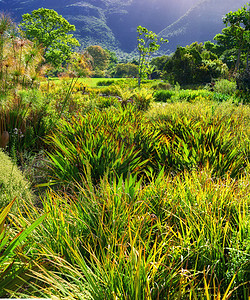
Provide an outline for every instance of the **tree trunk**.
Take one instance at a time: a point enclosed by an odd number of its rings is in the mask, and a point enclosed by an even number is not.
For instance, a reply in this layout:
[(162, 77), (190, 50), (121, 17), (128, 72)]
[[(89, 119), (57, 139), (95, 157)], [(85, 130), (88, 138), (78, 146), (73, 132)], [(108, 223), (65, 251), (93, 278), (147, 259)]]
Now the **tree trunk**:
[(236, 62), (234, 74), (235, 72), (236, 74), (239, 68), (240, 62), (240, 58), (243, 45), (244, 44), (241, 44), (238, 51), (237, 60)]
[(138, 86), (140, 89), (141, 81), (141, 77), (139, 73), (138, 78)]
[(246, 66), (246, 70), (248, 70), (249, 56), (249, 50), (247, 54)]

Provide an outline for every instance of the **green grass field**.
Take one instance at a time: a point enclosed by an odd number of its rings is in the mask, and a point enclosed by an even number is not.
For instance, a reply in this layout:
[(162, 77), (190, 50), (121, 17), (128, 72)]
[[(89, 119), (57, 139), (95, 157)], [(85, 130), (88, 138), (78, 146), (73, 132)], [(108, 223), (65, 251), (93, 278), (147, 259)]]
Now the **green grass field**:
[[(121, 78), (79, 78), (78, 77), (77, 82), (84, 84), (85, 84), (90, 87), (97, 87), (96, 83), (97, 84), (100, 81), (102, 81), (115, 80), (113, 81), (125, 80)], [(59, 84), (62, 79), (56, 77), (54, 78), (49, 78), (49, 80)], [(69, 81), (72, 79), (66, 79)], [(129, 79), (126, 79), (126, 81), (128, 80), (129, 82)]]

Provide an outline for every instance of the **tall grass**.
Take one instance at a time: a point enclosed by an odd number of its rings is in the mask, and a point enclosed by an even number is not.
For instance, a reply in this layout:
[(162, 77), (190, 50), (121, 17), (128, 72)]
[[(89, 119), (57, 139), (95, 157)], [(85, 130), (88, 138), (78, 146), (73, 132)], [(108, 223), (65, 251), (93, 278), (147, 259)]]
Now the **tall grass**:
[(0, 217), (0, 254), (1, 252), (0, 260), (0, 296), (4, 296), (8, 295), (8, 290), (20, 288), (23, 284), (23, 281), (29, 279), (29, 274), (30, 270), (35, 268), (34, 261), (26, 254), (30, 251), (31, 244), (25, 245), (23, 243), (31, 233), (44, 219), (45, 215), (40, 216), (31, 224), (27, 227), (23, 229), (19, 228), (19, 227), (15, 219), (10, 217), (10, 211), (16, 199), (14, 199), (3, 209), (1, 210)]
[(160, 115), (151, 121), (142, 114), (129, 106), (125, 109), (114, 109), (102, 111), (96, 111), (62, 122), (48, 139), (50, 149), (48, 153), (50, 171), (52, 183), (67, 183), (80, 181), (87, 168), (91, 168), (91, 177), (95, 184), (106, 174), (125, 175), (129, 173), (150, 177), (156, 175), (163, 166), (167, 173), (176, 173), (195, 168), (209, 168), (215, 176), (223, 176), (228, 173), (233, 178), (240, 176), (245, 170), (249, 157), (249, 126), (238, 121), (250, 119), (247, 115), (235, 114), (224, 116), (207, 114), (202, 116), (197, 109), (195, 115), (181, 111), (175, 114)]
[[(250, 242), (249, 203), (250, 114), (249, 107), (232, 103), (239, 103), (235, 96), (205, 91), (184, 91), (177, 87), (172, 91), (158, 92), (159, 99), (163, 96), (171, 99), (164, 104), (152, 103), (151, 83), (147, 83), (141, 91), (134, 90), (135, 81), (120, 81), (108, 87), (99, 89), (74, 81), (55, 84), (48, 80), (34, 88), (34, 84), (38, 75), (33, 67), (38, 66), (40, 57), (40, 49), (34, 49), (32, 43), (16, 39), (8, 40), (6, 36), (0, 35), (0, 45), (4, 51), (0, 54), (1, 70), (0, 128), (1, 146), (5, 145), (9, 133), (9, 144), (7, 148), (15, 159), (17, 153), (28, 151), (27, 158), (33, 152), (46, 151), (47, 166), (39, 175), (45, 174), (47, 182), (41, 186), (50, 186), (35, 203), (20, 199), (15, 213), (8, 218), (0, 216), (0, 264), (0, 286), (4, 288), (2, 295), (12, 297), (32, 297), (85, 299), (249, 299)], [(41, 224), (43, 214), (49, 217)], [(43, 161), (43, 156), (39, 155), (36, 159)], [(11, 204), (3, 212), (9, 212)], [(20, 228), (29, 228), (21, 233)], [(33, 89), (24, 90), (27, 85)], [(23, 90), (16, 92), (13, 87)], [(6, 25), (0, 22), (0, 28)], [(8, 62), (13, 62), (12, 69)]]
[[(199, 171), (185, 172), (174, 178), (165, 175), (163, 170), (150, 184), (144, 185), (131, 175), (125, 179), (114, 180), (112, 184), (105, 178), (101, 181), (98, 189), (90, 182), (80, 185), (77, 193), (72, 195), (49, 193), (43, 201), (43, 210), (51, 212), (51, 217), (36, 230), (37, 251), (50, 261), (52, 269), (41, 268), (32, 275), (44, 284), (35, 285), (31, 284), (25, 295), (68, 297), (76, 297), (86, 299), (187, 299), (191, 297), (198, 299), (230, 299), (248, 299), (249, 263), (249, 239), (249, 175), (237, 181), (227, 177), (223, 179), (214, 178), (210, 171)], [(30, 216), (36, 219), (36, 208), (32, 207)]]

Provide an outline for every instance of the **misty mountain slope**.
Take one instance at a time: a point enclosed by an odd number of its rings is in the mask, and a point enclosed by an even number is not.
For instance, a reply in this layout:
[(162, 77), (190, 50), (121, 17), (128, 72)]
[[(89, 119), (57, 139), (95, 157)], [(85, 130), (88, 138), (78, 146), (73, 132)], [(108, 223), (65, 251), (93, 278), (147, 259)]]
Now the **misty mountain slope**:
[(41, 7), (54, 9), (76, 27), (74, 34), (79, 40), (83, 49), (90, 45), (100, 45), (111, 50), (117, 50), (125, 52), (131, 52), (136, 48), (137, 38), (136, 28), (139, 24), (148, 28), (148, 29), (160, 34), (161, 37), (168, 38), (170, 42), (161, 48), (161, 52), (169, 53), (175, 50), (177, 45), (186, 45), (196, 41), (202, 41), (211, 40), (225, 26), (222, 22), (222, 16), (231, 10), (235, 10), (246, 4), (246, 0), (160, 0), (0, 0), (0, 11), (9, 12), (12, 18), (18, 23), (21, 19), (22, 14), (30, 12)]
[(136, 30), (138, 25), (141, 25), (155, 32), (159, 32), (168, 25), (169, 25), (179, 18), (191, 7), (200, 0), (180, 0), (176, 1), (170, 0), (134, 0), (124, 7), (123, 11), (117, 12), (107, 13), (107, 24), (112, 30), (116, 38), (119, 42), (120, 46), (123, 50), (128, 52), (133, 51), (136, 46), (137, 36)]
[(91, 44), (98, 44), (109, 49), (114, 50), (119, 48), (123, 51), (128, 52), (132, 51), (136, 46), (136, 29), (138, 25), (145, 26), (151, 30), (157, 32), (181, 17), (190, 7), (200, 0), (177, 0), (179, 1), (168, 0), (77, 0), (0, 0), (0, 10), (8, 11), (16, 22), (20, 22), (22, 14), (29, 13), (33, 10), (42, 7), (56, 10), (60, 14), (70, 22), (76, 26), (75, 36), (79, 39), (83, 48)]
[(161, 49), (174, 51), (178, 45), (183, 46), (190, 44), (195, 41), (202, 42), (209, 40), (213, 40), (213, 37), (222, 30), (225, 26), (222, 20), (223, 16), (230, 11), (235, 11), (246, 4), (246, 0), (202, 0), (197, 5), (192, 8), (183, 16), (178, 20), (160, 32), (159, 31), (159, 36), (168, 39), (169, 43), (163, 46)]

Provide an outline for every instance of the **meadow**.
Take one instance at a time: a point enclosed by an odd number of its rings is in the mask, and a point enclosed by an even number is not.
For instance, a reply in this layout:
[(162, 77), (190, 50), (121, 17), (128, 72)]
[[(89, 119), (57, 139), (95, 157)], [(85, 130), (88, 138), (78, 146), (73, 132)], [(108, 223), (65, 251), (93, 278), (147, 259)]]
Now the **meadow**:
[[(32, 86), (23, 86), (16, 89), (2, 87), (0, 104), (2, 147), (0, 154), (1, 205), (0, 224), (0, 297), (38, 297), (59, 299), (249, 299), (250, 265), (250, 223), (249, 215), (250, 193), (249, 177), (250, 141), (250, 111), (248, 94), (237, 92), (235, 83), (224, 79), (217, 81), (213, 91), (204, 86), (194, 89), (183, 89), (179, 85), (171, 86), (168, 82), (144, 80), (139, 90), (135, 79), (56, 79), (50, 78)], [(6, 131), (9, 135), (8, 143), (3, 143)]]

